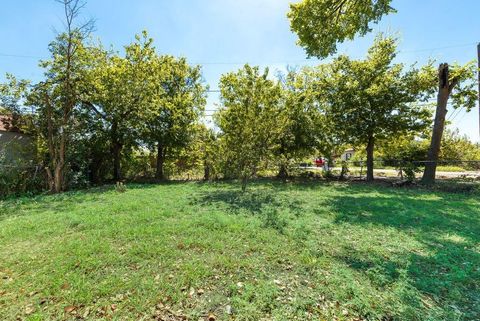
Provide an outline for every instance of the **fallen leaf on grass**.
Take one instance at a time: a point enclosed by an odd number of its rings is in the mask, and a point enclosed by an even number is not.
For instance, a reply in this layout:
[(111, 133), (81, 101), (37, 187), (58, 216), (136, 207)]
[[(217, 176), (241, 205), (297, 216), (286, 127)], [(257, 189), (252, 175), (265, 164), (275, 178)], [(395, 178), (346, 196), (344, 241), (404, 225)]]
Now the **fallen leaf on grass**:
[(76, 307), (74, 306), (68, 306), (64, 308), (64, 312), (69, 313), (71, 313), (75, 311), (76, 309)]
[(82, 316), (85, 320), (90, 314), (91, 310), (88, 306), (83, 313)]
[(208, 319), (206, 320), (211, 321), (216, 321), (216, 316), (213, 314), (209, 314), (208, 317)]
[(27, 306), (25, 310), (25, 314), (29, 315), (35, 312), (35, 307), (31, 305)]

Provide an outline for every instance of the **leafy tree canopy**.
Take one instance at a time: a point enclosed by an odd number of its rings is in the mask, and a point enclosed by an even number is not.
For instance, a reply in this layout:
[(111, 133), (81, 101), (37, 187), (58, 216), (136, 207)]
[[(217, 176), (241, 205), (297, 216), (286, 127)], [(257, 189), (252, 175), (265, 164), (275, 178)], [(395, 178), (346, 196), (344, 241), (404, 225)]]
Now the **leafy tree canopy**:
[(245, 189), (247, 180), (257, 173), (260, 164), (268, 160), (276, 146), (276, 139), (283, 125), (278, 123), (279, 105), (281, 98), (281, 88), (278, 83), (268, 78), (268, 69), (262, 73), (259, 68), (246, 65), (237, 72), (225, 74), (220, 80), (221, 102), (223, 107), (216, 116), (216, 123), (221, 131), (221, 138), (227, 166), (234, 176), (242, 179), (243, 183), (242, 187)]
[(313, 57), (323, 58), (337, 51), (337, 44), (348, 40), (352, 40), (359, 35), (364, 35), (371, 31), (370, 23), (377, 23), (383, 16), (396, 11), (390, 5), (392, 0), (304, 0), (291, 5), (291, 9), (288, 15), (291, 23), (291, 29), (299, 36), (298, 44), (304, 48), (309, 56)]
[(396, 55), (396, 43), (395, 39), (379, 36), (368, 52), (366, 60), (352, 60), (346, 56), (341, 56), (332, 63), (318, 67), (318, 97), (323, 103), (326, 114), (333, 126), (335, 133), (346, 143), (356, 146), (367, 146), (367, 165), (370, 175), (369, 179), (373, 179), (373, 154), (375, 141), (390, 139), (395, 136), (415, 132), (420, 132), (430, 124), (431, 118), (431, 110), (418, 102), (427, 100), (433, 90), (429, 76), (430, 66), (419, 69), (412, 68), (406, 72), (403, 64), (395, 64), (394, 59)]

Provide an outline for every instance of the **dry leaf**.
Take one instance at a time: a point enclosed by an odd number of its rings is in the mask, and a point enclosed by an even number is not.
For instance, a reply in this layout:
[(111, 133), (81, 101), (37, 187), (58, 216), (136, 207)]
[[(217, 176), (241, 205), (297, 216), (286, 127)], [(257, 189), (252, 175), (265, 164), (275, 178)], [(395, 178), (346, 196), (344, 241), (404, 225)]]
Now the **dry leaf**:
[(71, 313), (76, 310), (76, 307), (74, 306), (68, 306), (64, 308), (64, 312), (69, 313)]
[(208, 321), (216, 321), (216, 318), (214, 314), (209, 314), (208, 317)]
[(90, 312), (90, 308), (87, 307), (84, 312), (82, 316), (84, 317), (82, 318), (87, 318), (89, 316)]
[(29, 315), (35, 312), (35, 307), (31, 305), (27, 306), (25, 310), (25, 314)]

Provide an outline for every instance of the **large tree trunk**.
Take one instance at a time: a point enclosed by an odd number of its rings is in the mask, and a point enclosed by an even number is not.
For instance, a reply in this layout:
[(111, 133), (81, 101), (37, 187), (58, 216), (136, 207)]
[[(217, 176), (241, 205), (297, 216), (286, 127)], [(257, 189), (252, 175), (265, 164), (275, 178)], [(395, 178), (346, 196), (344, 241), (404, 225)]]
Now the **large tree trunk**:
[(422, 180), (422, 183), (429, 185), (435, 183), (437, 164), (440, 152), (442, 139), (445, 127), (445, 119), (448, 111), (447, 106), (449, 97), (453, 88), (456, 84), (455, 79), (451, 85), (449, 78), (449, 68), (448, 64), (441, 64), (439, 68), (439, 90), (437, 98), (437, 106), (435, 119), (431, 142), (426, 165)]
[(289, 174), (288, 173), (287, 167), (286, 165), (282, 163), (279, 167), (279, 172), (277, 176), (279, 178), (284, 180), (288, 178)]
[(210, 166), (209, 162), (205, 160), (204, 163), (204, 181), (209, 181), (210, 179), (211, 166)]
[(121, 144), (117, 143), (114, 143), (113, 150), (113, 177), (115, 181), (119, 181), (122, 180), (121, 161), (121, 152), (122, 148)]
[(374, 145), (375, 141), (373, 136), (370, 136), (368, 142), (366, 150), (367, 156), (367, 181), (369, 182), (374, 181)]
[[(66, 143), (67, 139), (66, 134), (64, 130), (62, 130), (60, 141), (59, 152), (59, 159), (57, 163), (57, 167), (55, 171), (55, 177), (56, 193), (59, 193), (65, 190), (66, 190), (65, 177), (65, 173), (66, 151)], [(65, 124), (67, 123), (67, 119), (65, 116), (64, 123)]]
[(160, 180), (164, 180), (165, 178), (164, 173), (165, 153), (165, 148), (164, 148), (162, 143), (158, 141), (157, 146), (157, 154), (156, 169), (155, 178)]
[(246, 176), (242, 176), (241, 181), (241, 188), (243, 193), (247, 192), (246, 191), (248, 181), (248, 177)]
[(55, 193), (59, 193), (63, 191), (64, 180), (63, 179), (63, 166), (59, 163), (55, 169), (54, 174), (54, 191)]
[(113, 165), (113, 177), (114, 181), (119, 181), (122, 179), (121, 164), (121, 154), (123, 146), (121, 142), (119, 141), (118, 132), (118, 126), (116, 122), (113, 122), (112, 127), (112, 134), (111, 138), (112, 140), (111, 144), (112, 143)]

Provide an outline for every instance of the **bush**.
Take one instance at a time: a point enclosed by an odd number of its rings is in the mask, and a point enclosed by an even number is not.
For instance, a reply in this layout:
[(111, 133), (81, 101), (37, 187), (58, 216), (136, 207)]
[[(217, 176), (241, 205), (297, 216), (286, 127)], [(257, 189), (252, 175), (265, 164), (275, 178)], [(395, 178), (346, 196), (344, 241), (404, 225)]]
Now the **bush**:
[(29, 145), (20, 145), (8, 143), (0, 148), (0, 199), (10, 195), (18, 195), (26, 193), (36, 193), (45, 189), (46, 185), (46, 181), (45, 172), (41, 166), (36, 166), (31, 158), (30, 147)]
[(417, 164), (413, 162), (406, 162), (408, 163), (404, 163), (401, 165), (397, 165), (397, 170), (399, 170), (404, 178), (409, 182), (414, 182), (416, 178), (416, 174), (422, 172), (422, 168)]
[(44, 190), (46, 186), (45, 174), (39, 166), (29, 167), (22, 167), (10, 165), (4, 165), (0, 164), (0, 198), (12, 195), (18, 195), (28, 193), (34, 194)]

